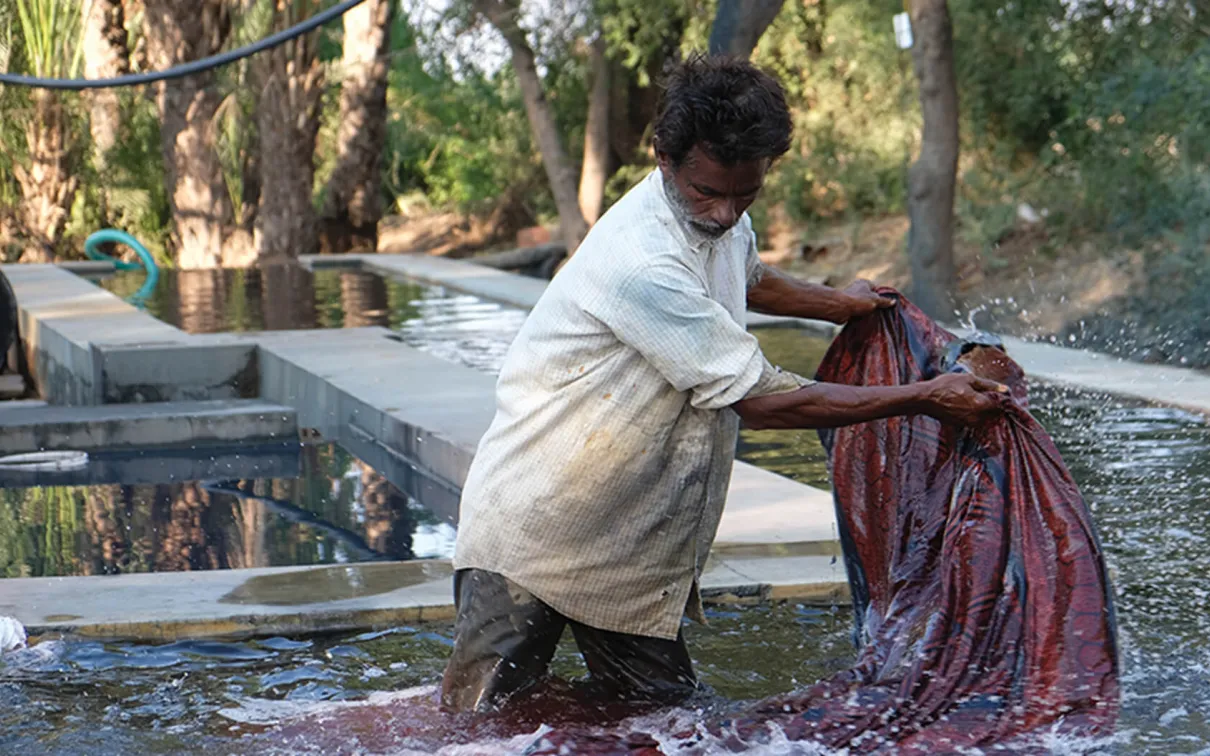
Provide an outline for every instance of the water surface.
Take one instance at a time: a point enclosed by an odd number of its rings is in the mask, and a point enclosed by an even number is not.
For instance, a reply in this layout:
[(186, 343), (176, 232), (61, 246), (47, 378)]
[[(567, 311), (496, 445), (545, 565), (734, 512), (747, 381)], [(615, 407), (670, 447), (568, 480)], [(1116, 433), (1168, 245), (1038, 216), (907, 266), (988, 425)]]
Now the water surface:
[[(495, 373), (527, 312), (438, 286), (351, 269), (323, 269), (312, 271), (300, 266), (279, 266), (262, 269), (163, 270), (158, 285), (144, 304), (148, 314), (190, 333), (328, 329), (379, 326), (399, 332), (405, 343), (470, 367)], [(143, 273), (135, 271), (95, 279), (100, 286), (124, 298), (134, 294), (143, 282)]]
[[(0, 480), (0, 524), (0, 577), (13, 578), (328, 564), (450, 556), (454, 528), (403, 493), (383, 475), (333, 444), (275, 448), (272, 454), (251, 449), (151, 450), (92, 455), (95, 470), (115, 469), (129, 476), (122, 482), (54, 484), (45, 479), (41, 485), (23, 486)], [(213, 467), (200, 464), (217, 458), (231, 461)], [(209, 473), (205, 478), (180, 478), (204, 469)], [(182, 456), (194, 466), (181, 466)], [(209, 459), (189, 460), (200, 453)]]

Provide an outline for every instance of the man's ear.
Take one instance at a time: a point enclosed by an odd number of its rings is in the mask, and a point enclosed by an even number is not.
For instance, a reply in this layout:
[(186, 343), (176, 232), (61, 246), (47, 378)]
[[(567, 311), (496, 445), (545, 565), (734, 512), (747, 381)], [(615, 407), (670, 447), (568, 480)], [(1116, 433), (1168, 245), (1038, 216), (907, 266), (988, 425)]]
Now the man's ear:
[(657, 160), (657, 164), (660, 169), (666, 172), (670, 171), (672, 167), (671, 161), (666, 153), (661, 149), (658, 137), (653, 136), (652, 147)]

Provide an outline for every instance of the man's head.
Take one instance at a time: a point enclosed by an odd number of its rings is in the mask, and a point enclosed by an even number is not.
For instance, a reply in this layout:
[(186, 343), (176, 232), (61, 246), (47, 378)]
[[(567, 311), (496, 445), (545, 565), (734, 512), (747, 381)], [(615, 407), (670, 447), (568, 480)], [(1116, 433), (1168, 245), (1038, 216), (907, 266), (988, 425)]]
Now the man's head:
[(746, 60), (720, 56), (697, 56), (688, 59), (669, 72), (655, 128), (655, 148), (669, 197), (691, 225), (709, 236), (719, 237), (733, 226), (756, 198), (771, 162), (789, 149), (792, 126), (781, 85)]

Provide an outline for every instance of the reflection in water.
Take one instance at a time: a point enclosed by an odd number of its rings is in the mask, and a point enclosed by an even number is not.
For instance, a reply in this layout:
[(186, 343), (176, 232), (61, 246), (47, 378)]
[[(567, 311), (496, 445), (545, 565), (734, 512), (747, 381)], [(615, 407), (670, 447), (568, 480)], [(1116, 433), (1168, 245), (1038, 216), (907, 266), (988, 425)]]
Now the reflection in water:
[(382, 277), (362, 271), (341, 271), (339, 275), (341, 308), (345, 316), (345, 327), (389, 326), (390, 313), (386, 281)]
[[(169, 483), (150, 485), (55, 486), (0, 489), (0, 576), (27, 577), (200, 570), (413, 559), (413, 534), (430, 530), (438, 520), (379, 474), (334, 445), (304, 448), (301, 478)], [(448, 547), (436, 553), (426, 550), (425, 557), (450, 555)]]
[(263, 330), (304, 330), (317, 328), (317, 311), (313, 278), (313, 274), (304, 267), (294, 264), (277, 264), (259, 269), (261, 304), (263, 315)]
[[(1203, 420), (1185, 413), (1077, 394), (1034, 389), (1034, 413), (1052, 435), (1095, 516), (1115, 578), (1123, 657), (1123, 709), (1118, 742), (1097, 752), (1128, 754), (1210, 754), (1210, 489), (1210, 430)], [(372, 633), (342, 640), (293, 642), (279, 639), (224, 648), (218, 660), (191, 648), (71, 644), (50, 649), (26, 670), (0, 671), (0, 740), (19, 750), (41, 749), (51, 740), (70, 751), (196, 750), (206, 738), (224, 748), (243, 732), (215, 714), (235, 695), (302, 700), (356, 698), (373, 689), (394, 689), (438, 680), (448, 650), (448, 627), (431, 633), (405, 627), (397, 634)], [(149, 570), (160, 560), (156, 529), (148, 526), (148, 487), (108, 486), (95, 488), (0, 490), (0, 569), (7, 576)], [(686, 631), (702, 678), (726, 696), (756, 698), (804, 685), (850, 663), (849, 614), (784, 607), (715, 613), (709, 626)], [(343, 453), (326, 447), (304, 450), (305, 475), (279, 491), (295, 505), (362, 536), (372, 548), (385, 552), (417, 542), (437, 521), (377, 490), (377, 482)], [(215, 535), (181, 543), (189, 555), (240, 552), (240, 560), (263, 559), (243, 545), (260, 533), (267, 564), (311, 564), (347, 560), (340, 544), (269, 514), (258, 514), (265, 527), (252, 526), (221, 553)], [(743, 432), (739, 447), (742, 459), (816, 486), (828, 486), (826, 459), (815, 433), (791, 431)], [(770, 360), (809, 377), (827, 344), (792, 329), (762, 329), (757, 335)], [(436, 300), (458, 301), (415, 285), (386, 282), (390, 327), (398, 328), (422, 315), (440, 316)], [(322, 327), (342, 326), (346, 300), (341, 274), (322, 272), (315, 279), (318, 320)], [(563, 646), (555, 670), (564, 676), (581, 670), (570, 647)], [(187, 506), (175, 532), (199, 537)], [(218, 503), (236, 507), (234, 499), (211, 495), (210, 517), (221, 519)], [(166, 490), (163, 502), (185, 500), (184, 485)], [(455, 324), (435, 344), (462, 343)], [(268, 481), (253, 481), (250, 486), (263, 496), (272, 492)], [(1080, 744), (1060, 744), (1059, 751), (1088, 752)], [(206, 666), (207, 674), (181, 674)]]
[[(525, 318), (526, 311), (412, 281), (389, 279), (364, 271), (329, 269), (312, 272), (300, 266), (274, 266), (261, 269), (234, 270), (164, 271), (158, 287), (146, 303), (147, 311), (157, 318), (192, 333), (330, 328), (385, 327), (398, 331), (405, 343), (453, 361), (489, 372), (497, 372), (507, 350)], [(122, 273), (100, 279), (99, 285), (121, 296), (130, 295), (141, 283), (141, 273)]]

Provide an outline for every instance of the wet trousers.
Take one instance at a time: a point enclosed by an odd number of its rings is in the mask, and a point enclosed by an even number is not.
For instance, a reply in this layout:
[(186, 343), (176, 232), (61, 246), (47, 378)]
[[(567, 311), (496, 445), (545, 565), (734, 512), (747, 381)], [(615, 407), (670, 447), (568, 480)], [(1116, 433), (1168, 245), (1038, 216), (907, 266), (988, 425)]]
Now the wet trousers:
[(442, 704), (456, 711), (486, 711), (497, 707), (512, 695), (526, 690), (544, 678), (565, 626), (570, 626), (579, 650), (589, 671), (591, 682), (605, 694), (630, 699), (645, 699), (671, 703), (688, 697), (696, 691), (697, 683), (683, 635), (669, 640), (599, 630), (568, 619), (504, 576), (488, 571), (473, 569), (456, 571), (454, 588), (456, 608), (455, 645), (442, 682)]

